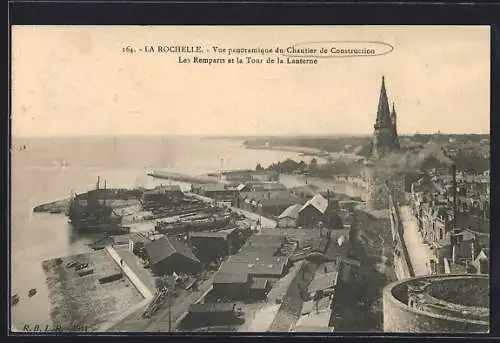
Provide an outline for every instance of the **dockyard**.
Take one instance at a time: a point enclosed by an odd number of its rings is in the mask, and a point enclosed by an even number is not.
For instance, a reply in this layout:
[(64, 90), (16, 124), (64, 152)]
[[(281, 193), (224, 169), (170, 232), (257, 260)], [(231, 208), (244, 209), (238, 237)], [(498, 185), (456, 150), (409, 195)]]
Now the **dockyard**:
[[(95, 251), (85, 257), (95, 262), (81, 264), (78, 279), (88, 283), (98, 265), (111, 263), (120, 273), (121, 283), (134, 290), (134, 301), (120, 307), (124, 311), (110, 310), (95, 317), (89, 327), (96, 331), (266, 331), (333, 331), (335, 297), (331, 291), (338, 281), (339, 269), (349, 249), (347, 243), (357, 197), (350, 197), (344, 188), (338, 193), (329, 190), (336, 187), (330, 183), (305, 184), (297, 177), (296, 183), (284, 185), (273, 175), (248, 171), (236, 171), (224, 175), (224, 180), (219, 176), (218, 182), (192, 184), (191, 192), (182, 191), (175, 183), (180, 175), (162, 174), (168, 184), (138, 191), (109, 190), (98, 181), (95, 188), (85, 195), (74, 196), (68, 201), (37, 208), (55, 212), (54, 206), (66, 205), (68, 209), (77, 208), (84, 214), (67, 212), (73, 222), (72, 216), (87, 218), (90, 212), (106, 213), (119, 219), (117, 224), (101, 217), (103, 237), (89, 246)], [(73, 288), (53, 288), (58, 290), (52, 295), (55, 312), (54, 320), (60, 320), (57, 309), (62, 306), (57, 294), (72, 294)], [(107, 292), (108, 297), (117, 297), (122, 291), (94, 284), (94, 293)], [(77, 295), (72, 302), (78, 315), (88, 304), (88, 299)], [(45, 262), (48, 280), (54, 280), (54, 262)], [(70, 275), (59, 268), (58, 275)], [(109, 208), (108, 213), (101, 208), (105, 206)]]

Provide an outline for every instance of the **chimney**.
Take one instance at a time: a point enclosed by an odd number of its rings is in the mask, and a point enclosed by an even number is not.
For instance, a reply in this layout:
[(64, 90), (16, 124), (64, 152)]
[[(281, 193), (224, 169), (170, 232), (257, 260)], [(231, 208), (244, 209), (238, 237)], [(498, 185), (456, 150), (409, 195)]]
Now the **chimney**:
[(106, 180), (104, 180), (104, 188), (106, 191)]
[(453, 229), (457, 228), (456, 227), (457, 207), (457, 191), (456, 172), (456, 166), (454, 163), (452, 166), (452, 183), (453, 191), (452, 189), (453, 203), (453, 222), (452, 220)]
[(98, 176), (96, 187), (97, 191), (99, 189), (100, 185), (100, 176)]

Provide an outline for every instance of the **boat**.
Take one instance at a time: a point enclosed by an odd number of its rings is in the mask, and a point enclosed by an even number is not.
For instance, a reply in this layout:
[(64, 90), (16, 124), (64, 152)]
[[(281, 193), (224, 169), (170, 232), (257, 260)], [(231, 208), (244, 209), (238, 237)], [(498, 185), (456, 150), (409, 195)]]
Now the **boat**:
[(34, 296), (34, 294), (35, 296), (37, 292), (36, 288), (32, 288), (31, 290), (30, 288), (28, 295), (30, 298)]
[(14, 294), (12, 297), (12, 305), (16, 305), (18, 302), (19, 304), (20, 298), (18, 294)]
[(122, 216), (116, 214), (109, 204), (109, 200), (116, 199), (117, 193), (106, 189), (106, 185), (103, 190), (100, 187), (100, 182), (98, 177), (96, 189), (89, 191), (84, 196), (73, 194), (70, 203), (67, 214), (69, 218), (69, 222), (71, 226), (80, 231), (93, 232), (124, 233), (128, 233), (131, 229), (121, 226), (122, 220)]

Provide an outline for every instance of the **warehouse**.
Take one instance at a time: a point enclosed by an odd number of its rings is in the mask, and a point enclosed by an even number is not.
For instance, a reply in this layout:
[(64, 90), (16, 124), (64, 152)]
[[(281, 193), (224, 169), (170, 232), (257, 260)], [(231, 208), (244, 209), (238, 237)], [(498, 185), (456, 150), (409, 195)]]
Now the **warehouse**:
[(195, 255), (203, 262), (210, 262), (216, 260), (217, 258), (229, 255), (239, 249), (240, 242), (241, 240), (239, 236), (238, 228), (232, 228), (214, 232), (193, 232), (189, 234), (191, 244), (196, 251)]
[(172, 274), (173, 272), (180, 273), (188, 273), (192, 274), (201, 271), (201, 265), (199, 259), (194, 255), (192, 251), (185, 243), (175, 239), (171, 239), (164, 237), (153, 241), (145, 246), (146, 253), (152, 269), (153, 274), (158, 275), (163, 275)]
[(233, 300), (243, 300), (248, 297), (251, 284), (251, 279), (248, 273), (244, 272), (226, 273), (228, 272), (219, 271), (215, 276), (213, 282), (213, 293), (216, 297), (223, 298), (227, 298)]

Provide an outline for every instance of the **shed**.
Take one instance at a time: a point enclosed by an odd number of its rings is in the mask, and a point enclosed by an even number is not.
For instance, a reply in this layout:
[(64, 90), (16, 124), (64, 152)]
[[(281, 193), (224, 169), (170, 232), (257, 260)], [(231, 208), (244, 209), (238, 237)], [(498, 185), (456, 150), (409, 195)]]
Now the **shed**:
[(311, 227), (315, 226), (319, 222), (325, 220), (326, 212), (328, 208), (328, 200), (324, 198), (321, 194), (316, 194), (313, 198), (309, 200), (300, 208), (298, 218), (298, 225), (306, 227)]
[(194, 255), (192, 251), (184, 242), (174, 239), (164, 237), (148, 243), (145, 248), (153, 273), (159, 275), (172, 274), (173, 272), (180, 273), (198, 273), (201, 269), (201, 265), (199, 259)]
[(239, 248), (239, 242), (237, 234), (238, 232), (238, 228), (233, 228), (212, 232), (191, 232), (189, 235), (191, 244), (196, 250), (195, 254), (201, 261), (208, 262), (212, 261), (220, 257), (229, 255)]
[(300, 210), (302, 206), (299, 204), (294, 204), (285, 209), (279, 216), (278, 219), (278, 227), (283, 228), (292, 227), (296, 227), (298, 215)]
[(234, 300), (242, 300), (248, 298), (251, 281), (249, 274), (245, 272), (237, 272), (231, 273), (220, 271), (215, 275), (213, 282), (213, 291), (216, 296), (223, 298), (228, 298)]

